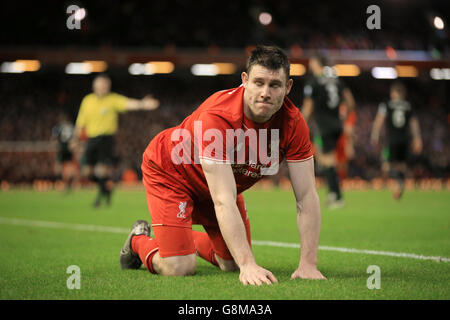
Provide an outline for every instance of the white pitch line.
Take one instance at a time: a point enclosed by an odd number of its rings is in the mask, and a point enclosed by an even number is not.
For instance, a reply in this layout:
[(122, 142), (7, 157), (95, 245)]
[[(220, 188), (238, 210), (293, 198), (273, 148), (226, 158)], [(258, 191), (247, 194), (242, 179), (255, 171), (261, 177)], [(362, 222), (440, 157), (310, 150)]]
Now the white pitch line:
[[(319, 246), (318, 250), (330, 251), (334, 251), (348, 253), (354, 253), (374, 255), (388, 256), (395, 257), (416, 259), (423, 260), (431, 260), (439, 262), (450, 262), (450, 258), (443, 257), (437, 256), (426, 256), (417, 254), (409, 253), (394, 252), (384, 251), (380, 251), (363, 249), (345, 248), (341, 247), (323, 246)], [(252, 240), (252, 244), (264, 246), (280, 247), (289, 248), (300, 248), (300, 244), (294, 243), (288, 243), (269, 241), (264, 241)]]
[(36, 220), (28, 220), (24, 219), (8, 218), (0, 217), (0, 224), (5, 224), (21, 226), (42, 227), (61, 229), (67, 229), (83, 231), (95, 231), (99, 232), (120, 233), (129, 233), (130, 229), (127, 229), (118, 227), (100, 226), (96, 225), (76, 224), (59, 222)]
[[(67, 223), (50, 221), (36, 220), (32, 220), (12, 218), (0, 217), (0, 224), (22, 226), (39, 227), (61, 229), (68, 229), (80, 231), (102, 232), (113, 233), (128, 234), (130, 229), (116, 227), (93, 225)], [(406, 258), (422, 260), (431, 260), (439, 262), (450, 262), (450, 258), (435, 256), (426, 256), (417, 254), (396, 252), (382, 251), (348, 248), (325, 246), (319, 246), (319, 250), (330, 251), (334, 251), (348, 253), (355, 253)], [(269, 241), (252, 240), (252, 245), (291, 248), (300, 248), (300, 244), (296, 243), (289, 243)]]

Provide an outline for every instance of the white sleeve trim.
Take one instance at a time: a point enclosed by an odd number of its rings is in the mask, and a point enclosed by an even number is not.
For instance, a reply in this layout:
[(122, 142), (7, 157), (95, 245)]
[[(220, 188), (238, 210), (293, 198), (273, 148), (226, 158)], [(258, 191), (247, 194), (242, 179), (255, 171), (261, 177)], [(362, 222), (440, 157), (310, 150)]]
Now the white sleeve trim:
[(298, 160), (292, 160), (286, 159), (287, 162), (303, 162), (313, 158), (315, 156), (311, 155), (310, 157), (304, 159)]

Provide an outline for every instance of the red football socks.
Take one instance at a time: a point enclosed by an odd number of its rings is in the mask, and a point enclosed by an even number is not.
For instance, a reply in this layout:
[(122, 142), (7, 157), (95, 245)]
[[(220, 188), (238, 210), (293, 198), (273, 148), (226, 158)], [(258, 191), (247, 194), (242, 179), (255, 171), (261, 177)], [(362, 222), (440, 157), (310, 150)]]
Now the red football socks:
[[(134, 253), (138, 254), (142, 262), (148, 270), (152, 273), (156, 273), (153, 268), (152, 261), (153, 256), (157, 253), (159, 248), (155, 239), (151, 238), (146, 235), (137, 235), (132, 238), (131, 248)], [(193, 230), (192, 232), (197, 253), (199, 256), (212, 264), (218, 266), (215, 256), (211, 240), (206, 232), (195, 231)]]
[(207, 233), (193, 230), (193, 232), (192, 230), (195, 246), (195, 248), (199, 256), (204, 259), (216, 266), (218, 266), (218, 264), (215, 257), (213, 248), (212, 243)]
[(156, 274), (153, 268), (152, 261), (153, 256), (158, 252), (158, 245), (156, 242), (156, 240), (146, 235), (137, 235), (132, 238), (131, 248), (133, 252), (138, 254), (142, 262), (148, 270), (152, 273)]

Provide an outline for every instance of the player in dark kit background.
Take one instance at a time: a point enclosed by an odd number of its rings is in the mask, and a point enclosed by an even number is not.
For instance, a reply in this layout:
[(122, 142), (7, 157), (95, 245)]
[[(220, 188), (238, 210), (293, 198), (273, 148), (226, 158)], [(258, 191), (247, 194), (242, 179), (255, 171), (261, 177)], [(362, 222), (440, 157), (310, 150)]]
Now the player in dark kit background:
[(391, 85), (390, 92), (390, 100), (380, 103), (376, 117), (373, 126), (371, 136), (371, 141), (374, 146), (379, 146), (381, 128), (386, 120), (386, 130), (389, 153), (388, 160), (390, 176), (397, 181), (397, 187), (394, 193), (394, 198), (398, 199), (402, 196), (404, 189), (404, 183), (410, 147), (411, 146), (414, 154), (420, 154), (422, 150), (422, 141), (419, 123), (418, 119), (414, 112), (414, 107), (410, 102), (406, 100), (406, 87), (400, 82), (395, 82)]
[(355, 105), (354, 99), (351, 92), (338, 77), (332, 74), (325, 73), (326, 60), (323, 56), (317, 55), (313, 55), (309, 61), (309, 69), (312, 74), (312, 78), (308, 79), (304, 88), (304, 97), (302, 109), (302, 113), (306, 121), (310, 122), (311, 115), (314, 113), (314, 117), (323, 143), (321, 150), (318, 150), (316, 156), (319, 164), (323, 169), (329, 189), (327, 204), (330, 209), (341, 207), (344, 205), (338, 174), (336, 169), (337, 165), (336, 148), (337, 142), (343, 131), (343, 121), (346, 117), (346, 113), (342, 116), (339, 111), (339, 106), (344, 102), (346, 106), (345, 110), (347, 114), (353, 110)]
[(59, 114), (58, 121), (57, 125), (54, 126), (52, 130), (52, 138), (57, 141), (58, 147), (57, 160), (55, 164), (55, 174), (61, 177), (64, 184), (67, 192), (71, 191), (73, 182), (75, 177), (76, 170), (76, 166), (74, 162), (72, 151), (70, 149), (69, 143), (73, 136), (74, 132), (74, 126), (71, 122), (66, 114), (62, 112)]

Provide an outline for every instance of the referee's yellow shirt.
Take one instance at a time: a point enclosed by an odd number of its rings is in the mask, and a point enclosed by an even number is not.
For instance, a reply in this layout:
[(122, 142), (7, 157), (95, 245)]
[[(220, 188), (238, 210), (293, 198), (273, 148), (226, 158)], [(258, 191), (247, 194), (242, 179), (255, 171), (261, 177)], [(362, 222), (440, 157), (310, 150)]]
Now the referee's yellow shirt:
[(102, 135), (111, 135), (115, 134), (118, 128), (118, 114), (126, 111), (127, 97), (115, 93), (111, 93), (101, 98), (92, 93), (84, 97), (82, 101), (76, 122), (76, 126), (85, 128), (88, 138), (93, 138)]

